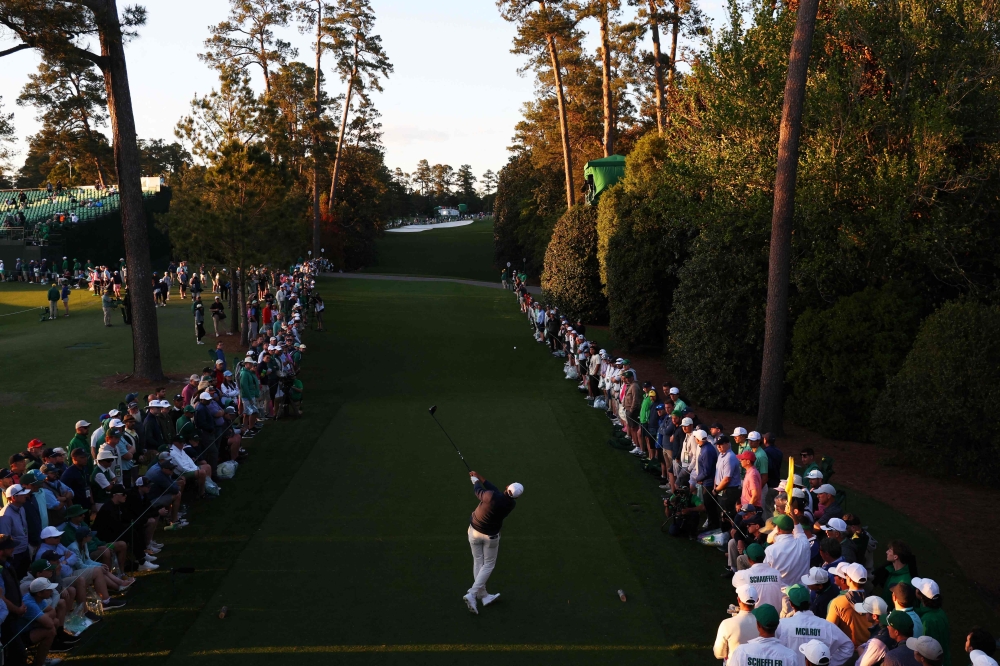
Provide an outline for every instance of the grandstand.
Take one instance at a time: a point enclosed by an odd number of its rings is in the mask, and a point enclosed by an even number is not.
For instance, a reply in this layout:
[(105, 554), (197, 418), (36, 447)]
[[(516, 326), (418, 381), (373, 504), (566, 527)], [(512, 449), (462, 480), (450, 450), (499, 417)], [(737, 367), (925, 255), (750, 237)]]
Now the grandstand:
[[(45, 244), (66, 224), (82, 223), (101, 218), (118, 210), (120, 205), (117, 189), (98, 190), (92, 187), (64, 188), (59, 194), (42, 189), (0, 190), (0, 233), (3, 240)], [(145, 198), (156, 196), (157, 192), (151, 190), (142, 192)]]

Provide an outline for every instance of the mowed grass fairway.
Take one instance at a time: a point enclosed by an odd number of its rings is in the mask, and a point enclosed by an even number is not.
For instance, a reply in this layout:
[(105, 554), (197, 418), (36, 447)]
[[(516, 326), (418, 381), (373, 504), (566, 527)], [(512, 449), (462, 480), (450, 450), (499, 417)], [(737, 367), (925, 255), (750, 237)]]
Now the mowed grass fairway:
[(378, 255), (376, 264), (361, 271), (373, 273), (446, 277), (462, 277), (475, 280), (499, 282), (500, 270), (493, 268), (493, 235), (492, 218), (459, 227), (433, 229), (417, 232), (387, 232), (378, 244)]
[[(84, 664), (468, 664), (709, 664), (717, 626), (734, 595), (718, 551), (661, 534), (662, 508), (654, 477), (639, 471), (635, 458), (606, 445), (610, 430), (604, 415), (590, 408), (544, 347), (535, 343), (511, 293), (456, 283), (322, 278), (328, 332), (306, 332), (305, 415), (300, 420), (271, 423), (248, 446), (252, 454), (216, 500), (192, 504), (193, 525), (177, 533), (160, 533), (162, 569), (140, 579), (126, 606), (93, 629), (69, 659)], [(97, 298), (73, 291), (73, 318), (40, 324), (34, 312), (0, 318), (6, 349), (3, 444), (6, 454), (22, 449), (33, 435), (64, 446), (80, 416), (92, 420), (123, 396), (97, 387), (99, 378), (131, 368), (129, 332), (116, 314), (115, 329), (103, 328)], [(475, 501), (465, 468), (426, 411), (431, 404), (473, 467), (499, 485), (520, 480), (527, 489), (504, 526), (497, 566), (488, 588), (502, 595), (498, 603), (472, 617), (460, 599), (473, 580), (466, 530)], [(960, 574), (937, 537), (886, 506), (852, 492), (848, 508), (862, 516), (880, 542), (876, 563), (890, 538), (904, 538), (919, 552), (921, 573), (937, 579), (946, 597), (956, 656), (969, 626), (996, 626), (997, 616)], [(485, 279), (492, 269), (453, 263), (456, 243), (489, 256), (492, 232), (470, 227), (398, 235), (420, 253), (408, 269), (414, 274)], [(194, 345), (189, 303), (175, 301), (158, 311), (165, 368), (184, 376), (205, 366), (206, 348)], [(0, 315), (43, 304), (45, 288), (0, 285)], [(426, 241), (446, 232), (457, 235), (438, 252)], [(171, 567), (194, 567), (194, 573), (170, 573)]]

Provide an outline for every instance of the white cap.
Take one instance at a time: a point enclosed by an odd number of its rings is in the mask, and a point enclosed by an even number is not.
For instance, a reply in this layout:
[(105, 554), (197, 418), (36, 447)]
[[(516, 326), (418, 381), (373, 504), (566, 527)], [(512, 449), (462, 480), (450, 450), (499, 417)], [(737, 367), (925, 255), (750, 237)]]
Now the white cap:
[(755, 603), (759, 600), (759, 594), (757, 588), (753, 585), (742, 585), (736, 589), (737, 595), (741, 602), (746, 604)]
[(78, 429), (84, 427), (89, 427), (91, 424), (85, 420), (80, 420), (76, 422), (75, 427), (76, 428)]
[(200, 376), (201, 375), (193, 374), (189, 377), (189, 381), (196, 381), (200, 380)]
[(109, 425), (110, 428), (124, 428), (124, 423), (119, 419), (115, 418), (110, 420)]
[(805, 657), (807, 661), (818, 666), (826, 666), (830, 664), (831, 654), (828, 646), (817, 639), (813, 639), (799, 645), (798, 649)]
[(911, 585), (918, 590), (926, 598), (930, 599), (938, 597), (940, 594), (940, 589), (938, 585), (934, 580), (927, 578), (921, 578), (915, 577), (911, 579)]
[(508, 485), (507, 489), (510, 493), (510, 497), (516, 498), (523, 494), (524, 488), (522, 484), (515, 482)]
[(693, 426), (694, 424), (693, 419), (689, 417), (686, 417), (682, 419), (681, 423), (682, 427), (687, 426)]
[(817, 494), (823, 494), (836, 495), (836, 491), (834, 487), (830, 484), (821, 484), (814, 492)]
[(825, 525), (821, 525), (821, 530), (826, 531), (837, 531), (843, 533), (847, 532), (847, 526), (846, 522), (839, 518), (831, 518)]
[(847, 577), (846, 567), (849, 565), (845, 562), (840, 562), (834, 567), (828, 570), (828, 573), (834, 576), (846, 579)]
[(113, 409), (108, 412), (108, 416), (112, 418), (117, 417), (120, 413), (120, 411), (116, 409)]
[(798, 498), (805, 499), (805, 490), (798, 488), (793, 487), (792, 496), (794, 498)]
[(696, 439), (700, 440), (704, 440), (708, 438), (708, 433), (701, 429), (697, 429), (693, 434)]
[(114, 452), (107, 448), (103, 448), (98, 452), (97, 459), (98, 461), (105, 460), (113, 460), (116, 456)]
[(756, 431), (751, 431), (748, 435), (748, 440), (753, 441), (758, 441), (762, 438), (761, 437), (760, 433)]
[(40, 538), (44, 540), (45, 539), (50, 538), (57, 537), (61, 536), (64, 532), (60, 530), (53, 526), (48, 526), (41, 531)]
[(199, 396), (200, 401), (201, 400), (211, 400), (212, 396), (206, 391), (207, 392), (202, 392)]
[(804, 476), (808, 479), (824, 479), (824, 474), (818, 469), (814, 469), (810, 471)]
[(25, 488), (19, 484), (14, 484), (6, 489), (5, 494), (7, 498), (11, 498), (15, 496), (26, 495), (31, 493), (31, 490)]
[(733, 432), (731, 436), (734, 437), (739, 436), (743, 436), (747, 435), (747, 431), (745, 428), (741, 427), (736, 427)]
[(829, 581), (829, 575), (827, 571), (821, 567), (812, 567), (807, 574), (801, 577), (802, 584), (807, 585), (805, 586), (812, 585), (823, 584)]
[(915, 638), (911, 637), (906, 639), (906, 647), (927, 659), (936, 661), (941, 659), (944, 653), (941, 644), (935, 639), (926, 635)]
[(29, 592), (35, 594), (39, 593), (45, 590), (53, 590), (58, 589), (58, 585), (52, 582), (47, 578), (43, 576), (39, 576), (31, 581), (29, 585)]
[(671, 387), (669, 390), (669, 394), (672, 395), (679, 395), (679, 388), (677, 387)]
[(735, 572), (731, 580), (732, 588), (737, 588), (751, 584), (750, 583), (750, 574), (748, 570), (740, 570)]
[(888, 607), (884, 599), (878, 596), (869, 596), (861, 603), (854, 603), (855, 611), (862, 614), (868, 613), (882, 617), (888, 615)]
[(853, 563), (847, 564), (842, 568), (847, 578), (858, 584), (862, 584), (867, 583), (868, 573), (865, 567), (861, 563)]
[(802, 477), (798, 474), (794, 474), (793, 477), (793, 485), (796, 486), (803, 486)]

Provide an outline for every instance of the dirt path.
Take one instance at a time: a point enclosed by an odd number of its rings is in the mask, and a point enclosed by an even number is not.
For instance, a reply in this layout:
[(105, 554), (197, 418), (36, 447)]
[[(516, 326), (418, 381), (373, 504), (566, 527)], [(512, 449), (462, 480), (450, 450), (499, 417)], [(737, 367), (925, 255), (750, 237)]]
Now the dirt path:
[[(967, 578), (981, 590), (987, 602), (994, 608), (1000, 610), (1000, 570), (996, 568), (995, 530), (984, 524), (981, 508), (1000, 506), (1000, 490), (972, 485), (951, 479), (941, 479), (921, 474), (914, 470), (884, 465), (881, 461), (884, 451), (875, 445), (829, 439), (792, 424), (786, 424), (786, 433), (778, 442), (779, 448), (786, 454), (797, 452), (805, 446), (813, 447), (818, 455), (830, 454), (836, 462), (836, 482), (850, 490), (857, 490), (893, 508), (938, 535)], [(628, 356), (642, 381), (653, 381), (658, 388), (664, 379), (673, 379), (661, 358), (630, 353)], [(729, 430), (740, 424), (752, 430), (756, 417), (726, 411), (697, 408), (696, 412), (703, 423), (722, 422)], [(623, 356), (624, 352), (615, 349), (614, 355)]]

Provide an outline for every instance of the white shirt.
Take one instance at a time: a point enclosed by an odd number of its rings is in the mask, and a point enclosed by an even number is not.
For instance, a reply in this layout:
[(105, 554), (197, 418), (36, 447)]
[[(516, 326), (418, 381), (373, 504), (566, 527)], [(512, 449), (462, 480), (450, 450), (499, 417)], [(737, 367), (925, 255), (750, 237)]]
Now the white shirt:
[(198, 467), (188, 454), (172, 445), (170, 448), (170, 458), (180, 472), (181, 473), (193, 472), (198, 470)]
[(699, 448), (697, 439), (694, 435), (695, 430), (693, 428), (690, 433), (686, 433), (682, 446), (681, 455), (681, 467), (690, 470), (696, 465), (699, 453)]
[(800, 524), (796, 524), (792, 534), (777, 534), (772, 545), (766, 549), (764, 563), (781, 572), (782, 583), (786, 586), (801, 583), (801, 577), (810, 571), (810, 544)]
[(831, 654), (830, 663), (836, 665), (846, 664), (854, 652), (854, 645), (850, 638), (836, 625), (822, 618), (816, 617), (812, 612), (808, 611), (797, 611), (794, 615), (781, 619), (775, 635), (776, 639), (796, 654), (798, 666), (806, 666), (805, 656), (798, 650), (799, 646), (815, 638), (829, 647)]
[(734, 651), (727, 662), (729, 666), (782, 666), (794, 666), (799, 663), (798, 659), (802, 653), (793, 652), (774, 638), (758, 637), (739, 647)]
[(973, 666), (998, 666), (997, 661), (992, 658), (981, 650), (973, 650), (968, 653)]
[(781, 575), (779, 571), (764, 563), (755, 563), (745, 573), (749, 575), (748, 582), (757, 589), (759, 597), (756, 605), (770, 604), (777, 610), (781, 611), (784, 595), (782, 589)]
[(759, 636), (755, 617), (748, 610), (741, 610), (737, 615), (723, 620), (719, 626), (713, 650), (715, 658), (726, 660), (737, 647)]
[(856, 666), (876, 666), (882, 664), (887, 653), (887, 646), (880, 640), (873, 637), (858, 647), (859, 658), (856, 662)]

